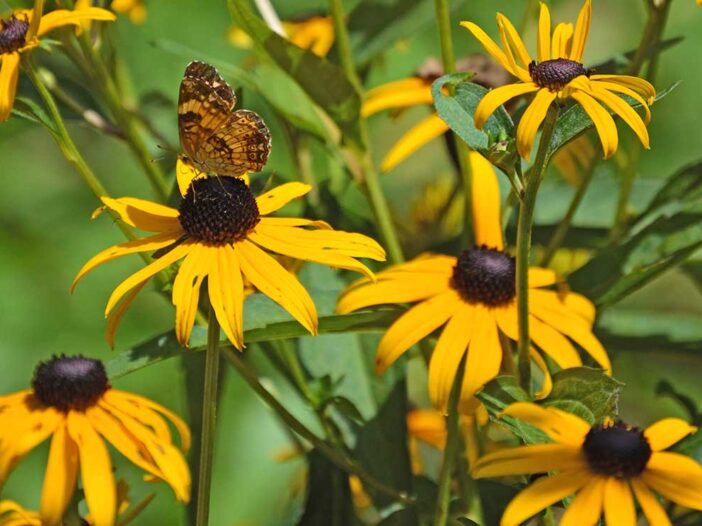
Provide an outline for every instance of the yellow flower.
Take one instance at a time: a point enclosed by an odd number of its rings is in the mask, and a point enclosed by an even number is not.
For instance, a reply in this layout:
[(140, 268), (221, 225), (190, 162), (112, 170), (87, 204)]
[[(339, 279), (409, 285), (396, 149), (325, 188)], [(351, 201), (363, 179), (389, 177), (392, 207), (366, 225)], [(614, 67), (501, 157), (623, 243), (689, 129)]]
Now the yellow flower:
[(7, 17), (0, 20), (0, 122), (8, 119), (14, 104), (19, 72), (21, 54), (28, 52), (39, 45), (39, 39), (55, 29), (68, 25), (80, 26), (83, 21), (92, 20), (114, 21), (115, 15), (106, 10), (92, 7), (70, 10), (61, 9), (50, 12), (42, 16), (41, 9), (42, 2), (37, 2), (34, 11), (26, 10), (17, 10)]
[(334, 42), (335, 36), (332, 18), (327, 16), (312, 16), (297, 20), (291, 20), (283, 22), (283, 27), (290, 41), (299, 47), (309, 50), (316, 55), (322, 57), (326, 57)]
[(80, 466), (83, 491), (94, 526), (113, 526), (117, 510), (117, 495), (110, 457), (104, 439), (132, 462), (157, 479), (163, 480), (171, 486), (178, 500), (188, 502), (190, 495), (190, 474), (181, 450), (173, 445), (167, 419), (178, 430), (183, 452), (189, 448), (190, 440), (189, 430), (182, 420), (165, 408), (141, 396), (111, 388), (102, 362), (88, 358), (60, 356), (39, 364), (35, 371), (31, 389), (0, 397), (0, 486), (21, 458), (52, 435), (40, 505), (40, 516), (44, 524), (51, 526), (59, 523), (74, 492)]
[(14, 501), (9, 500), (0, 501), (0, 526), (42, 526), (41, 519), (39, 513), (27, 510)]
[(702, 466), (687, 456), (665, 450), (689, 434), (695, 432), (696, 428), (677, 418), (665, 418), (643, 430), (618, 422), (592, 426), (575, 415), (556, 409), (520, 402), (507, 407), (504, 414), (524, 421), (542, 430), (554, 443), (523, 446), (494, 452), (480, 459), (474, 470), (475, 477), (495, 477), (536, 473), (559, 472), (538, 479), (514, 498), (506, 509), (500, 526), (517, 526), (538, 512), (571, 495), (576, 494), (561, 519), (560, 526), (595, 526), (603, 512), (608, 526), (633, 526), (637, 524), (634, 495), (651, 526), (669, 526), (671, 522), (653, 492), (686, 507), (702, 511)]
[(147, 10), (142, 0), (112, 0), (111, 9), (119, 13), (127, 15), (132, 23), (137, 24), (142, 24), (146, 21), (147, 15)]
[[(409, 348), (440, 327), (445, 326), (439, 338), (430, 361), (428, 382), (430, 398), (439, 410), (446, 411), (449, 393), (461, 360), (466, 356), (465, 374), (462, 380), (461, 400), (464, 412), (474, 405), (473, 395), (499, 372), (503, 355), (500, 339), (500, 332), (515, 342), (518, 338), (515, 284), (515, 260), (504, 249), (500, 216), (500, 198), (497, 178), (490, 164), (476, 152), (470, 152), (473, 178), (473, 212), (476, 246), (462, 252), (458, 257), (433, 254), (423, 255), (410, 262), (394, 266), (377, 274), (377, 283), (365, 278), (350, 286), (342, 295), (337, 306), (339, 313), (345, 313), (374, 305), (419, 302), (400, 317), (387, 331), (379, 344), (376, 360), (376, 372), (381, 373)], [(561, 368), (579, 366), (582, 362), (571, 340), (578, 344), (606, 370), (610, 371), (610, 362), (604, 349), (591, 330), (595, 314), (594, 306), (582, 295), (567, 292), (561, 293), (543, 288), (557, 283), (558, 278), (553, 270), (531, 267), (529, 271), (530, 327), (533, 343)], [(550, 388), (550, 381), (542, 356), (532, 348), (533, 359), (546, 373), (544, 393)]]
[[(503, 48), (499, 47), (480, 27), (471, 22), (464, 21), (460, 24), (470, 31), (496, 60), (511, 73), (518, 78), (519, 82), (495, 89), (486, 94), (476, 109), (474, 117), (476, 128), (481, 129), (488, 118), (500, 105), (517, 96), (537, 92), (522, 117), (517, 130), (517, 148), (522, 157), (529, 158), (537, 131), (552, 103), (571, 98), (581, 105), (593, 122), (600, 138), (605, 158), (609, 158), (617, 150), (618, 140), (616, 125), (606, 107), (621, 117), (635, 132), (646, 149), (650, 147), (646, 124), (650, 119), (649, 105), (653, 103), (655, 96), (655, 88), (645, 80), (632, 76), (605, 74), (594, 74), (583, 66), (582, 58), (590, 27), (591, 13), (591, 0), (585, 0), (574, 30), (572, 24), (562, 23), (557, 25), (552, 34), (549, 8), (542, 2), (538, 27), (537, 48), (538, 62), (533, 61), (515, 28), (505, 16), (498, 12), (497, 21)], [(627, 95), (641, 104), (645, 112), (644, 120), (618, 94)]]
[(207, 277), (209, 298), (221, 327), (233, 345), (240, 349), (244, 348), (243, 325), (244, 277), (260, 291), (281, 305), (312, 334), (317, 333), (317, 314), (312, 298), (296, 278), (263, 249), (294, 258), (360, 272), (372, 279), (373, 273), (354, 257), (364, 257), (384, 262), (385, 252), (375, 241), (361, 234), (335, 231), (326, 222), (290, 217), (265, 217), (309, 191), (311, 186), (297, 182), (284, 184), (255, 198), (243, 178), (223, 177), (206, 177), (179, 159), (177, 172), (183, 198), (178, 209), (136, 198), (102, 199), (105, 207), (117, 213), (126, 224), (156, 234), (110, 247), (95, 256), (85, 264), (76, 277), (73, 286), (88, 272), (106, 262), (129, 254), (157, 251), (163, 255), (119, 284), (108, 300), (105, 314), (108, 318), (107, 340), (113, 346), (115, 330), (126, 308), (151, 277), (183, 259), (173, 285), (172, 300), (176, 310), (175, 331), (179, 342), (187, 346), (194, 323), (201, 285)]
[(593, 169), (592, 165), (596, 153), (592, 143), (586, 135), (581, 135), (566, 145), (557, 152), (552, 159), (552, 163), (560, 173), (571, 185), (578, 186), (583, 177), (587, 171)]

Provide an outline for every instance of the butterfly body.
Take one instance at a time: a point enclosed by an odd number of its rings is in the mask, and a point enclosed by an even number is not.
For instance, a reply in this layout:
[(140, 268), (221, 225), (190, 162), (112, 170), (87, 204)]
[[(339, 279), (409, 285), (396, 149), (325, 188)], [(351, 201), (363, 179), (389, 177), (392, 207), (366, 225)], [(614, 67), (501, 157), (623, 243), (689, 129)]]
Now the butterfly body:
[(258, 172), (265, 166), (270, 152), (271, 144), (270, 132), (263, 120), (254, 112), (247, 110), (233, 110), (236, 103), (236, 96), (231, 88), (213, 66), (199, 61), (193, 61), (187, 66), (180, 87), (178, 109), (178, 120), (180, 140), (185, 160), (204, 173), (228, 176), (241, 176), (248, 172)]

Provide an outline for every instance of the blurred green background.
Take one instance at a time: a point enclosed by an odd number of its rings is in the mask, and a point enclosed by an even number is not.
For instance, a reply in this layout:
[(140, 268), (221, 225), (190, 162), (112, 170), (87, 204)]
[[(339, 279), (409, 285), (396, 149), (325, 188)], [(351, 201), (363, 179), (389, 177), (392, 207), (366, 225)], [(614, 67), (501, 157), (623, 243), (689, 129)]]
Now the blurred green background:
[[(99, 250), (123, 239), (107, 216), (89, 221), (97, 201), (61, 156), (48, 134), (38, 126), (13, 118), (0, 126), (0, 157), (3, 166), (0, 199), (0, 351), (3, 362), (0, 392), (8, 393), (27, 387), (36, 363), (56, 353), (83, 354), (106, 359), (112, 355), (103, 338), (105, 301), (115, 285), (141, 264), (137, 257), (108, 264), (85, 279), (71, 297), (68, 285), (82, 264)], [(273, 456), (288, 445), (287, 436), (267, 409), (233, 373), (227, 369), (218, 427), (212, 515), (212, 525), (289, 525), (291, 501), (302, 488), (304, 463), (299, 459), (278, 463)], [(247, 52), (233, 47), (225, 37), (231, 22), (224, 0), (147, 0), (149, 14), (145, 25), (135, 26), (121, 16), (113, 29), (116, 45), (132, 76), (136, 96), (161, 93), (168, 101), (147, 107), (149, 115), (170, 141), (177, 144), (175, 101), (184, 66), (191, 60), (211, 57), (247, 68)], [(702, 11), (693, 0), (674, 1), (666, 36), (684, 36), (685, 40), (663, 55), (656, 87), (663, 88), (681, 79), (679, 88), (652, 108), (651, 151), (643, 152), (632, 205), (640, 209), (666, 176), (702, 156), (700, 85), (702, 81)], [(643, 426), (664, 415), (684, 415), (674, 401), (655, 397), (655, 386), (660, 379), (670, 380), (678, 390), (700, 400), (699, 359), (689, 354), (611, 349), (616, 377), (628, 384), (622, 399), (622, 416)], [(687, 338), (702, 338), (702, 296), (694, 281), (681, 271), (670, 272), (604, 314), (605, 320), (647, 308), (689, 321)], [(154, 196), (126, 147), (74, 120), (71, 129), (82, 152), (113, 195)], [(585, 62), (595, 64), (637, 46), (645, 21), (644, 2), (639, 0), (595, 1), (592, 28)], [(409, 203), (421, 198), (425, 184), (453, 176), (443, 144), (437, 140), (382, 178), (399, 224), (411, 221)], [(438, 38), (432, 20), (421, 31), (409, 35), (374, 61), (368, 74), (367, 87), (410, 75), (427, 57), (438, 56)], [(186, 411), (181, 360), (170, 360), (119, 380), (114, 387), (139, 392), (184, 415)], [(127, 313), (117, 338), (118, 351), (170, 329), (174, 313), (168, 302), (149, 288)], [(118, 475), (129, 481), (135, 498), (153, 490), (158, 497), (135, 524), (181, 524), (184, 512), (165, 485), (143, 483), (138, 470), (114, 454)], [(614, 214), (616, 179), (604, 168), (597, 177), (574, 223), (581, 227), (608, 227)], [(36, 509), (47, 451), (46, 443), (18, 466), (2, 494)], [(495, 12), (500, 10), (516, 22), (522, 20), (525, 0), (463, 2), (453, 20), (472, 19), (495, 36)], [(414, 109), (391, 121), (385, 113), (370, 120), (374, 156), (379, 161), (396, 139), (429, 110)], [(294, 178), (290, 155), (280, 137), (280, 123), (256, 96), (247, 96), (246, 105), (265, 116), (274, 133), (273, 153), (261, 181), (272, 173), (282, 179)], [(537, 224), (551, 224), (560, 219), (573, 189), (554, 173), (545, 182), (537, 210)], [(324, 8), (325, 2), (306, 0), (274, 0), (282, 17)], [(552, 3), (554, 21), (575, 21), (580, 1), (557, 0)], [(454, 39), (458, 56), (480, 50), (476, 41), (457, 25)], [(164, 41), (194, 49), (193, 54), (165, 52)], [(412, 240), (413, 251), (429, 248), (428, 239)], [(370, 213), (363, 199), (355, 199), (359, 216)], [(534, 20), (526, 34), (528, 44), (534, 41)], [(166, 154), (152, 144), (154, 159)], [(28, 79), (20, 78), (21, 91), (27, 89)], [(275, 380), (276, 390), (286, 390), (283, 382)], [(296, 414), (305, 415), (305, 409), (297, 405)]]

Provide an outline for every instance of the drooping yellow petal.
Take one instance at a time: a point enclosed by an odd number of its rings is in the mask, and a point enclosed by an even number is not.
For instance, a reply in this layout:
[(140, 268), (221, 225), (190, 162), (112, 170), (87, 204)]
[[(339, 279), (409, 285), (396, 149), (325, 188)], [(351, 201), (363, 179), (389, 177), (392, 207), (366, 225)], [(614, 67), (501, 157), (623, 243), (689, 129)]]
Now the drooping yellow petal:
[(192, 245), (190, 250), (179, 269), (174, 282), (172, 292), (172, 302), (175, 307), (175, 331), (178, 342), (187, 348), (197, 312), (201, 285), (210, 270), (212, 259), (216, 258), (219, 247), (210, 247), (198, 243)]
[(508, 59), (513, 49), (517, 57), (521, 63), (517, 65), (517, 69), (521, 74), (517, 76), (522, 80), (528, 80), (530, 77), (528, 73), (528, 67), (532, 60), (518, 32), (509, 19), (500, 13), (497, 13), (497, 19), (498, 27), (503, 38), (504, 49), (509, 51), (507, 53)]
[(304, 327), (313, 335), (317, 333), (317, 313), (314, 303), (306, 290), (295, 277), (283, 267), (273, 258), (249, 241), (244, 240), (236, 243), (234, 248), (242, 270), (244, 274), (255, 287), (280, 305), (287, 311)]
[(376, 373), (381, 374), (402, 354), (413, 345), (445, 323), (460, 307), (462, 303), (455, 291), (450, 290), (418, 304), (410, 309), (394, 322), (384, 335), (379, 344), (376, 357)]
[(477, 129), (482, 129), (485, 123), (492, 114), (503, 104), (509, 100), (518, 96), (537, 91), (542, 88), (532, 82), (530, 83), (518, 83), (502, 86), (491, 90), (483, 97), (478, 105), (474, 114), (474, 121)]
[(472, 22), (466, 21), (462, 21), (460, 25), (470, 31), (473, 35), (483, 46), (488, 53), (505, 69), (514, 76), (518, 76), (518, 72), (513, 67), (503, 50), (498, 46), (496, 42), (485, 33), (479, 26)]
[(184, 161), (179, 155), (176, 165), (176, 178), (180, 194), (184, 198), (191, 184), (195, 179), (199, 179), (207, 176), (207, 174), (199, 170), (189, 163)]
[(598, 81), (603, 80), (629, 88), (640, 94), (645, 98), (649, 106), (655, 101), (656, 93), (655, 88), (647, 80), (637, 77), (624, 75), (604, 74), (597, 74), (589, 76), (591, 81)]
[(650, 488), (668, 500), (689, 508), (698, 510), (702, 510), (702, 484), (681, 478), (680, 472), (673, 472), (669, 473), (663, 470), (655, 472), (647, 469), (640, 476), (641, 480)]
[(497, 176), (490, 162), (477, 152), (471, 151), (468, 158), (470, 167), (473, 216), (473, 226), (476, 244), (499, 250), (503, 250), (503, 240), (500, 205), (500, 194)]
[(539, 267), (530, 267), (528, 270), (528, 288), (538, 288), (552, 285), (558, 282), (559, 280), (558, 274), (554, 271), (550, 269)]
[(566, 293), (561, 295), (565, 308), (581, 317), (587, 322), (589, 326), (593, 325), (596, 315), (596, 309), (593, 303), (583, 295), (575, 293)]
[(311, 186), (303, 183), (293, 182), (281, 185), (257, 197), (256, 200), (260, 215), (266, 215), (278, 210), (291, 201), (305, 195), (311, 190)]
[(551, 392), (553, 387), (553, 383), (550, 371), (548, 365), (538, 351), (534, 347), (530, 347), (530, 357), (541, 371), (543, 375), (543, 383), (541, 389), (535, 393), (534, 397), (538, 400), (546, 398)]
[(679, 453), (664, 451), (654, 451), (649, 460), (646, 467), (647, 472), (662, 475), (684, 481), (691, 486), (695, 486), (702, 487), (702, 466), (697, 461), (690, 457)]
[(537, 133), (540, 126), (543, 121), (550, 106), (558, 94), (547, 89), (540, 89), (524, 113), (519, 123), (517, 131), (517, 148), (521, 156), (526, 159), (530, 158), (533, 144)]
[(586, 0), (579, 14), (576, 24), (572, 48), (570, 55), (570, 59), (576, 62), (582, 63), (583, 56), (589, 33), (591, 20), (592, 9), (591, 0)]
[(432, 95), (431, 82), (426, 80), (415, 77), (404, 79), (386, 84), (368, 91), (361, 112), (364, 118), (384, 110), (410, 107), (421, 105), (432, 105), (433, 101)]
[(445, 418), (439, 412), (429, 409), (416, 409), (408, 412), (407, 417), (407, 426), (409, 436), (419, 439), (439, 449), (444, 449), (447, 434)]
[(461, 392), (461, 400), (466, 401), (473, 397), (486, 383), (498, 375), (502, 359), (502, 350), (498, 335), (497, 324), (491, 312), (485, 307), (479, 304), (474, 306), (476, 310), (472, 339), (469, 344)]
[(609, 477), (606, 481), (604, 491), (604, 512), (606, 523), (611, 525), (624, 526), (636, 526), (636, 513), (632, 494), (627, 481), (614, 477)]
[(574, 31), (573, 24), (569, 23), (559, 23), (554, 30), (552, 42), (552, 59), (563, 58), (568, 58), (571, 52), (573, 36)]
[(592, 480), (584, 487), (580, 490), (567, 508), (560, 522), (560, 526), (594, 526), (598, 524), (603, 509), (606, 478), (594, 476)]
[(678, 418), (666, 418), (656, 422), (648, 427), (643, 433), (648, 441), (650, 446), (653, 451), (661, 451), (675, 444), (687, 436), (696, 432), (697, 428)]
[(582, 362), (575, 347), (560, 333), (547, 324), (542, 322), (533, 316), (530, 316), (529, 324), (531, 336), (535, 344), (555, 361), (558, 366), (564, 369), (572, 367), (578, 367), (582, 365)]
[(509, 503), (501, 519), (500, 526), (518, 526), (541, 510), (575, 493), (587, 484), (591, 477), (587, 470), (577, 470), (575, 471), (567, 471), (554, 476), (547, 476), (539, 479), (522, 491)]
[(70, 25), (80, 26), (82, 22), (87, 20), (108, 21), (112, 21), (116, 20), (116, 16), (111, 12), (104, 9), (93, 7), (83, 9), (69, 10), (60, 9), (52, 11), (42, 16), (39, 24), (38, 33), (39, 37), (59, 27)]
[(76, 488), (76, 484), (79, 460), (77, 446), (68, 435), (66, 426), (63, 424), (58, 426), (52, 438), (41, 496), (40, 509), (40, 514), (43, 522), (47, 524), (59, 524), (63, 516), (67, 506)]
[(121, 219), (127, 224), (145, 231), (158, 232), (164, 232), (183, 231), (178, 220), (179, 215), (179, 211), (173, 208), (149, 201), (141, 199), (128, 197), (124, 198), (114, 199), (106, 197), (102, 197), (101, 199), (105, 206), (119, 214)]
[(304, 218), (292, 217), (262, 217), (258, 225), (256, 226), (278, 226), (295, 227), (306, 226), (321, 229), (326, 229), (331, 230), (332, 228), (330, 224), (321, 220), (312, 220)]
[(612, 82), (601, 80), (599, 81), (591, 81), (591, 85), (597, 88), (601, 88), (606, 90), (624, 94), (633, 98), (639, 103), (644, 110), (645, 114), (643, 118), (644, 124), (649, 124), (651, 117), (651, 113), (650, 108), (647, 102), (640, 94), (625, 86)]
[(0, 122), (6, 121), (10, 115), (14, 104), (19, 73), (20, 55), (18, 52), (0, 54)]
[(381, 170), (385, 172), (392, 169), (422, 147), (438, 137), (449, 131), (449, 127), (437, 114), (432, 114), (422, 120), (401, 137), (393, 146), (381, 162)]
[(448, 404), (450, 395), (461, 361), (465, 355), (476, 327), (475, 323), (476, 311), (475, 307), (469, 304), (460, 304), (450, 318), (439, 338), (430, 360), (428, 375), (428, 386), (429, 396), (435, 408), (445, 415), (448, 411)]
[(582, 91), (574, 91), (570, 96), (579, 103), (592, 120), (594, 124), (601, 142), (605, 159), (609, 158), (616, 152), (618, 144), (618, 136), (616, 126), (611, 116), (593, 97)]
[(233, 345), (240, 350), (244, 348), (243, 322), (244, 286), (239, 261), (230, 244), (218, 248), (213, 258), (210, 262), (211, 266), (208, 281), (209, 297), (214, 309), (218, 322)]
[(116, 332), (123, 317), (129, 307), (136, 297), (149, 280), (146, 280), (135, 286), (119, 303), (110, 313), (108, 316), (105, 332), (105, 338), (110, 348), (114, 350)]
[(95, 526), (113, 526), (116, 514), (116, 490), (112, 466), (107, 448), (84, 414), (76, 411), (70, 411), (67, 417), (67, 422), (69, 435), (77, 445), (79, 453), (81, 470), (81, 476), (86, 502)]
[(625, 123), (635, 132), (645, 149), (650, 149), (649, 136), (646, 126), (642, 119), (630, 105), (621, 98), (602, 88), (598, 88), (598, 84), (592, 82), (590, 94), (595, 98), (603, 102), (613, 111), (624, 120)]
[(537, 58), (539, 62), (548, 61), (551, 57), (550, 53), (551, 43), (551, 21), (549, 8), (546, 3), (540, 1), (540, 12), (538, 24), (537, 47)]
[(479, 459), (473, 470), (474, 476), (479, 478), (508, 476), (550, 472), (548, 471), (584, 469), (585, 467), (580, 450), (572, 446), (564, 444), (537, 444), (499, 450), (488, 454)]
[(548, 408), (525, 402), (516, 402), (507, 407), (502, 414), (514, 417), (534, 425), (540, 429), (556, 442), (573, 446), (580, 447), (591, 426), (583, 419), (573, 414), (553, 408)]
[(641, 480), (634, 478), (630, 480), (630, 482), (635, 495), (650, 526), (672, 526), (672, 524), (665, 511), (665, 510), (656, 497)]

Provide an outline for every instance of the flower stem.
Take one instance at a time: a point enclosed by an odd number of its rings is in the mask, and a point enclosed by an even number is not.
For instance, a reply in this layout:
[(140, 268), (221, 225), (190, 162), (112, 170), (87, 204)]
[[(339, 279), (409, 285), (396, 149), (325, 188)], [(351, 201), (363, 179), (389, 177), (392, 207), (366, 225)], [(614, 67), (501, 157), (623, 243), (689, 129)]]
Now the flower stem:
[(277, 415), (291, 429), (310, 443), (315, 448), (337, 466), (349, 473), (354, 474), (370, 487), (406, 505), (414, 505), (414, 500), (406, 494), (400, 492), (380, 481), (367, 472), (344, 454), (333, 448), (320, 438), (295, 417), (260, 383), (256, 374), (244, 360), (233, 350), (229, 346), (221, 348), (222, 355), (238, 372), (247, 383)]
[(534, 210), (539, 187), (547, 166), (547, 154), (558, 118), (558, 106), (552, 105), (549, 109), (545, 119), (535, 162), (526, 178), (524, 197), (520, 204), (517, 231), (516, 266), (516, 282), (519, 336), (518, 347), (518, 368), (520, 384), (525, 391), (530, 392), (531, 388), (529, 321), (528, 279)]
[(628, 73), (635, 76), (638, 75), (645, 61), (649, 58), (649, 75), (650, 75), (652, 62), (654, 71), (655, 71), (656, 58), (659, 52), (656, 48), (660, 42), (665, 25), (667, 21), (671, 0), (664, 0), (660, 2), (649, 1), (649, 11), (648, 18), (645, 29), (636, 52), (630, 64)]
[(208, 321), (207, 346), (205, 358), (205, 368), (203, 388), (202, 428), (201, 433), (199, 467), (197, 493), (196, 520), (196, 526), (208, 526), (209, 522), (210, 495), (215, 437), (220, 354), (219, 347), (220, 328), (215, 315), (214, 308), (210, 306)]
[(461, 440), (460, 432), (458, 404), (460, 397), (465, 362), (465, 358), (459, 367), (454, 380), (450, 394), (447, 421), (447, 439), (445, 447), (439, 476), (437, 498), (433, 526), (446, 526), (449, 516), (449, 511), (452, 476)]

